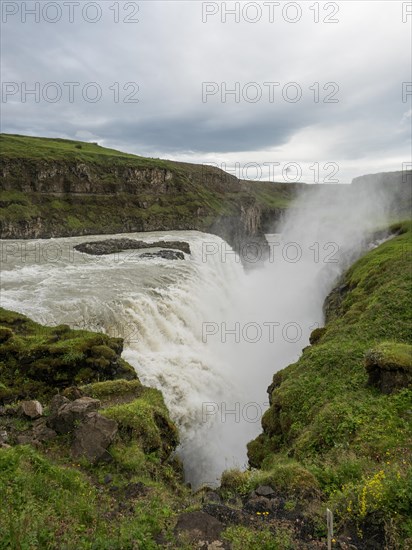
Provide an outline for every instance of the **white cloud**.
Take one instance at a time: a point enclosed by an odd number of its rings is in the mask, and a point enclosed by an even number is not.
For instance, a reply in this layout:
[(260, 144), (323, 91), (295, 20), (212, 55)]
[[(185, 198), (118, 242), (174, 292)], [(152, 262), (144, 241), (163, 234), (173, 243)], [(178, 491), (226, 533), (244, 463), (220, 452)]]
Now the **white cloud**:
[[(267, 12), (258, 23), (236, 22), (229, 15), (227, 23), (221, 23), (221, 12), (202, 23), (202, 2), (139, 2), (138, 24), (113, 23), (112, 3), (101, 0), (102, 20), (94, 24), (87, 23), (77, 14), (74, 22), (36, 23), (29, 17), (25, 24), (15, 15), (3, 26), (3, 81), (22, 84), (58, 82), (65, 94), (57, 104), (31, 100), (21, 103), (19, 94), (3, 103), (3, 132), (25, 133), (29, 129), (38, 135), (62, 135), (75, 138), (89, 132), (107, 145), (152, 156), (199, 160), (212, 157), (227, 162), (249, 162), (273, 158), (304, 163), (340, 160), (345, 166), (345, 179), (366, 171), (373, 163), (386, 166), (386, 159), (392, 159), (388, 169), (397, 169), (398, 159), (408, 155), (410, 109), (401, 98), (402, 82), (411, 81), (410, 27), (402, 22), (401, 2), (337, 2), (339, 24), (313, 23), (312, 3), (301, 1), (302, 19), (294, 25), (283, 20), (280, 15), (285, 2), (275, 11), (275, 22), (269, 23)], [(247, 102), (242, 96), (237, 104), (230, 95), (224, 104), (221, 100), (222, 83), (232, 88), (238, 81), (243, 91), (245, 83), (256, 82), (262, 91), (262, 99), (256, 103)], [(98, 82), (103, 98), (95, 104), (85, 101), (80, 91), (87, 82)], [(298, 82), (303, 98), (294, 104), (281, 97), (286, 83)], [(217, 83), (220, 92), (203, 103), (201, 92), (204, 81)], [(322, 103), (334, 87), (322, 88), (329, 82), (337, 82), (339, 103)], [(138, 103), (122, 103), (134, 86), (123, 88), (129, 82), (139, 84)], [(74, 102), (69, 103), (63, 83), (79, 81)], [(278, 82), (273, 102), (269, 101), (266, 82)], [(320, 18), (330, 13), (330, 3), (320, 2)], [(120, 1), (120, 20), (132, 10)], [(319, 84), (319, 103), (314, 102), (315, 82)], [(234, 7), (234, 2), (210, 4), (219, 7)], [(120, 102), (115, 102), (116, 85)]]

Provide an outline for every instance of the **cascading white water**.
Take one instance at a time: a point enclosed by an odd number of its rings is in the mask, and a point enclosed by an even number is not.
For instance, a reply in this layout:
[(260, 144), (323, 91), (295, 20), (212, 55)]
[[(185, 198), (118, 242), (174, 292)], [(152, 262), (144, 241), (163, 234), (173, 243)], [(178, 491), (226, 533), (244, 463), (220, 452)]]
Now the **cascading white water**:
[(195, 487), (202, 483), (215, 484), (225, 468), (246, 466), (246, 443), (259, 433), (261, 415), (268, 406), (266, 390), (274, 372), (297, 359), (312, 330), (323, 322), (322, 303), (337, 277), (361, 251), (365, 232), (373, 227), (377, 217), (383, 221), (383, 200), (372, 202), (370, 197), (348, 195), (347, 190), (332, 195), (321, 190), (300, 199), (282, 224), (281, 235), (272, 236), (271, 256), (264, 266), (246, 274), (226, 243), (217, 237), (197, 232), (164, 232), (121, 235), (146, 241), (178, 239), (189, 242), (193, 253), (183, 261), (144, 259), (135, 251), (99, 257), (74, 252), (73, 246), (81, 242), (105, 239), (109, 236), (80, 237), (42, 241), (2, 241), (3, 267), (1, 293), (1, 306), (21, 312), (40, 322), (50, 324), (66, 323), (71, 326), (104, 331), (111, 335), (125, 337), (124, 357), (135, 367), (142, 382), (161, 389), (172, 416), (179, 426), (182, 444), (179, 451), (184, 461), (186, 477)]
[[(218, 254), (204, 258), (204, 250), (210, 245), (220, 250), (225, 243), (217, 237), (196, 232), (157, 232), (122, 235), (147, 241), (180, 239), (190, 243), (192, 254), (183, 261), (172, 261), (161, 259), (142, 259), (136, 250), (108, 256), (89, 256), (76, 251), (73, 247), (80, 242), (106, 239), (110, 236), (64, 238), (59, 240), (2, 241), (3, 271), (2, 275), (1, 302), (2, 307), (21, 312), (42, 323), (49, 324), (67, 323), (72, 327), (103, 331), (111, 335), (125, 338), (124, 356), (136, 369), (143, 383), (161, 388), (172, 416), (179, 426), (182, 440), (181, 454), (188, 466), (186, 455), (190, 453), (196, 465), (187, 467), (188, 477), (196, 484), (202, 481), (216, 481), (221, 471), (220, 466), (208, 464), (208, 447), (203, 428), (203, 404), (222, 400), (233, 391), (233, 384), (221, 359), (202, 339), (203, 322), (219, 318), (230, 308), (232, 289), (241, 283), (245, 276), (241, 265), (233, 255), (222, 263)], [(235, 452), (226, 448), (228, 464)], [(226, 452), (222, 447), (216, 456)], [(245, 462), (245, 444), (243, 452)]]

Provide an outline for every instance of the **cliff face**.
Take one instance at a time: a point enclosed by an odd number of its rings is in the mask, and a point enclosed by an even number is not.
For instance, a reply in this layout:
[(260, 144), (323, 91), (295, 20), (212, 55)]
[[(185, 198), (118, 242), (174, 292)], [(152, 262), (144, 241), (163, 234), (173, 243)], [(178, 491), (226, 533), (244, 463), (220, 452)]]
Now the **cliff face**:
[(105, 194), (128, 193), (134, 194), (146, 192), (155, 186), (158, 193), (169, 193), (173, 188), (173, 173), (166, 169), (157, 168), (139, 169), (128, 166), (119, 167), (115, 166), (102, 168), (89, 163), (75, 162), (60, 162), (41, 160), (31, 161), (23, 160), (3, 160), (1, 169), (2, 189), (27, 193), (78, 194)]
[(412, 209), (412, 170), (405, 170), (401, 171), (370, 174), (357, 177), (352, 180), (352, 186), (359, 188), (360, 186), (373, 197), (377, 193), (388, 196), (388, 206), (390, 213), (402, 217), (409, 217)]
[[(112, 162), (99, 163), (99, 157), (83, 162), (76, 159), (31, 159), (2, 157), (0, 171), (1, 189), (26, 193), (81, 194), (114, 194), (125, 193), (135, 195), (150, 192), (157, 195), (171, 194), (201, 185), (212, 191), (221, 193), (240, 192), (241, 186), (238, 179), (212, 166), (194, 165), (163, 161), (158, 161), (159, 166), (146, 166), (135, 163), (131, 160), (119, 163), (115, 157)], [(149, 164), (157, 164), (154, 160)]]
[(94, 144), (16, 136), (2, 136), (2, 150), (0, 176), (0, 204), (2, 208), (0, 219), (0, 237), (4, 239), (17, 238), (43, 238), (142, 231), (173, 230), (198, 230), (218, 234), (239, 252), (247, 242), (258, 243), (264, 254), (268, 253), (262, 226), (262, 208), (255, 197), (237, 178), (211, 166), (181, 163), (138, 157), (104, 149)]

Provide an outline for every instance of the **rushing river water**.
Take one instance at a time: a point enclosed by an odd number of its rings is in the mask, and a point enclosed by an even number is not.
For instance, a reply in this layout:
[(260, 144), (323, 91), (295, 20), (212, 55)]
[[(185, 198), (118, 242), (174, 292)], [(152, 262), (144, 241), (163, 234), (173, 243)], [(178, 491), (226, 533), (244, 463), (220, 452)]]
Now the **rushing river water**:
[[(1, 306), (26, 314), (38, 322), (51, 325), (65, 323), (74, 328), (86, 328), (125, 338), (124, 357), (135, 367), (142, 382), (161, 389), (172, 416), (179, 426), (182, 442), (179, 451), (184, 461), (187, 479), (197, 486), (200, 482), (216, 483), (223, 469), (234, 466), (243, 467), (247, 464), (246, 443), (259, 433), (261, 416), (268, 405), (265, 391), (278, 362), (280, 368), (286, 362), (296, 358), (307, 339), (314, 320), (307, 318), (302, 322), (303, 306), (299, 317), (272, 312), (273, 298), (269, 287), (265, 307), (256, 299), (255, 276), (245, 273), (238, 258), (226, 243), (216, 236), (194, 232), (158, 232), (117, 235), (147, 241), (168, 240), (182, 240), (190, 243), (191, 253), (182, 261), (140, 258), (143, 251), (130, 251), (104, 256), (92, 256), (76, 251), (73, 246), (81, 242), (107, 239), (107, 235), (101, 236), (22, 241), (2, 241)], [(283, 306), (276, 292), (278, 309)]]
[(225, 242), (215, 236), (192, 231), (144, 233), (117, 235), (146, 241), (181, 240), (190, 243), (191, 254), (178, 261), (142, 258), (138, 250), (103, 256), (92, 256), (75, 251), (73, 246), (82, 242), (107, 239), (107, 235), (101, 236), (2, 242), (1, 306), (25, 314), (39, 322), (52, 325), (66, 323), (75, 328), (86, 328), (125, 338), (123, 357), (133, 365), (143, 383), (161, 389), (172, 417), (179, 426), (181, 441), (179, 452), (183, 459), (187, 478), (195, 487), (201, 483), (215, 484), (224, 469), (236, 466), (241, 468), (247, 465), (246, 444), (261, 431), (261, 416), (268, 406), (266, 389), (276, 371), (296, 360), (308, 342), (310, 332), (323, 322), (322, 303), (338, 276), (362, 248), (362, 235), (370, 224), (363, 208), (347, 205), (337, 197), (334, 204), (329, 197), (316, 210), (305, 202), (303, 210), (294, 210), (282, 226), (282, 237), (271, 235), (271, 256), (263, 268), (244, 271), (239, 259)]

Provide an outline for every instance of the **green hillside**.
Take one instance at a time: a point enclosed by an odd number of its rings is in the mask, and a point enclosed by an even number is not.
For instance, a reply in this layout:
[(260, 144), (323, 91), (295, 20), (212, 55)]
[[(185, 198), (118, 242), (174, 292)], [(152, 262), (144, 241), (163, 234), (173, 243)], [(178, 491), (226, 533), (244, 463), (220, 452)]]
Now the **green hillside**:
[(271, 406), (262, 419), (263, 434), (248, 444), (250, 464), (260, 470), (245, 474), (248, 486), (267, 483), (277, 487), (292, 499), (307, 498), (318, 500), (318, 510), (324, 510), (326, 506), (335, 511), (337, 532), (349, 532), (362, 548), (412, 548), (412, 341), (411, 280), (412, 224), (408, 222), (394, 228), (403, 232), (367, 254), (352, 266), (327, 302), (327, 322), (325, 328), (315, 330), (311, 337), (312, 345), (306, 348), (298, 362), (275, 374), (269, 390)]
[(245, 243), (251, 240), (266, 246), (263, 235), (268, 222), (279, 218), (296, 193), (298, 186), (281, 184), (246, 183), (214, 166), (183, 163), (132, 155), (105, 148), (95, 144), (69, 140), (10, 135), (2, 134), (0, 138), (0, 160), (2, 171), (0, 182), (0, 238), (45, 238), (83, 235), (165, 230), (198, 230), (217, 234), (227, 241), (235, 250), (240, 251)]

